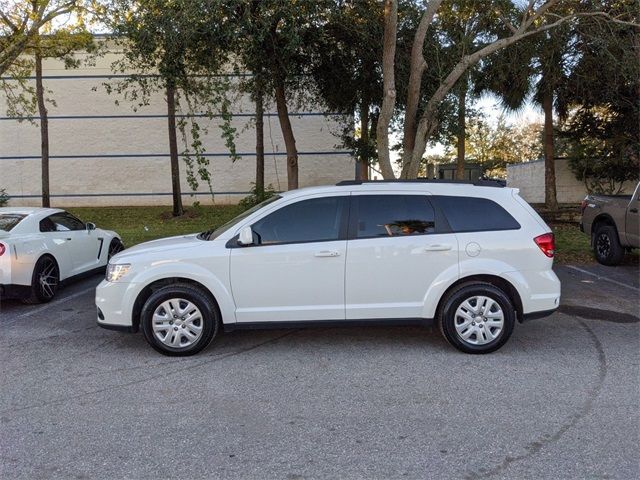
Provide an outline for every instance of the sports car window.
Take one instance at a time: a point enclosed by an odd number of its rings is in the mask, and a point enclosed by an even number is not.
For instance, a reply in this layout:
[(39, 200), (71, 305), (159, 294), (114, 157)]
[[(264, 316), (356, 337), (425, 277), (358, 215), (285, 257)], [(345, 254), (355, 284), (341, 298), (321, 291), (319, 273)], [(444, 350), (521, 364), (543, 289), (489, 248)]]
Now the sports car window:
[[(83, 230), (86, 228), (84, 223), (78, 219), (71, 215), (67, 213), (58, 213), (51, 215), (45, 220), (49, 219), (53, 225), (53, 230), (42, 230), (43, 222), (41, 222), (41, 231), (72, 231)], [(45, 225), (49, 228), (51, 228), (51, 225)]]
[(364, 195), (357, 196), (358, 208), (358, 214), (355, 238), (369, 238), (420, 235), (434, 233), (436, 228), (434, 209), (425, 195)]
[(346, 207), (346, 197), (327, 197), (300, 201), (283, 207), (255, 223), (252, 228), (258, 244), (275, 244), (305, 242), (313, 242), (337, 240), (340, 238), (341, 221), (343, 211)]
[(18, 214), (0, 214), (0, 230), (5, 231), (11, 231), (22, 219), (26, 217), (26, 215)]

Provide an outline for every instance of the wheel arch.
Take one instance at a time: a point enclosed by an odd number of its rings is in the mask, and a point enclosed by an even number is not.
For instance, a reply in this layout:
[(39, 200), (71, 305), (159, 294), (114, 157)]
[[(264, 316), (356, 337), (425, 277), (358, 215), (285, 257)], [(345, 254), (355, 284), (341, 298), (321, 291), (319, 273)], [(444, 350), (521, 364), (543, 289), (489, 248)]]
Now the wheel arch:
[(512, 302), (516, 311), (516, 317), (521, 324), (523, 320), (523, 305), (521, 297), (515, 286), (510, 282), (502, 277), (488, 274), (477, 274), (463, 277), (459, 279), (450, 285), (441, 296), (436, 309), (436, 318), (440, 318), (441, 312), (447, 297), (451, 291), (464, 284), (481, 282), (490, 284), (502, 290), (509, 298)]
[(174, 277), (168, 277), (156, 280), (145, 286), (138, 294), (134, 302), (132, 309), (132, 331), (137, 332), (140, 327), (140, 319), (143, 306), (150, 296), (157, 290), (163, 287), (174, 284), (186, 284), (196, 288), (206, 295), (211, 301), (221, 320), (222, 314), (220, 306), (214, 294), (203, 284), (195, 280), (189, 278), (178, 276)]

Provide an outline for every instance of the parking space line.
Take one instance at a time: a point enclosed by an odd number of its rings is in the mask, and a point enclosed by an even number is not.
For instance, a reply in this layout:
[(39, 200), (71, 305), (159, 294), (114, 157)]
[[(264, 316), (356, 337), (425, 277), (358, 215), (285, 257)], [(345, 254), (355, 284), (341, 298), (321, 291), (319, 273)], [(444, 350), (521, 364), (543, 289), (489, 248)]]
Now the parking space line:
[(566, 268), (568, 268), (582, 273), (596, 278), (602, 280), (607, 281), (613, 284), (634, 290), (640, 292), (640, 288), (617, 281), (588, 271), (571, 265), (566, 265)]
[(23, 318), (29, 317), (36, 314), (40, 313), (64, 302), (74, 299), (83, 295), (93, 290), (95, 290), (95, 286), (93, 286), (77, 292), (68, 296), (58, 299), (43, 305), (37, 308), (24, 313), (18, 315), (5, 322), (0, 322), (2, 326), (10, 325)]

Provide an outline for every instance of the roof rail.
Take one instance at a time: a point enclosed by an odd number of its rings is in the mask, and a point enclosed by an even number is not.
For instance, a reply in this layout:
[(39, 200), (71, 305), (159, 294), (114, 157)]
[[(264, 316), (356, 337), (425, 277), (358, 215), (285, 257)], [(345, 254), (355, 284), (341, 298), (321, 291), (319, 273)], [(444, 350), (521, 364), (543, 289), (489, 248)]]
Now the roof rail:
[(505, 186), (504, 182), (497, 180), (478, 180), (474, 181), (458, 180), (430, 179), (421, 178), (416, 179), (405, 179), (383, 180), (347, 180), (336, 183), (336, 186), (349, 186), (366, 184), (385, 183), (431, 183), (436, 184), (440, 183), (451, 184), (463, 184), (477, 186), (502, 188)]

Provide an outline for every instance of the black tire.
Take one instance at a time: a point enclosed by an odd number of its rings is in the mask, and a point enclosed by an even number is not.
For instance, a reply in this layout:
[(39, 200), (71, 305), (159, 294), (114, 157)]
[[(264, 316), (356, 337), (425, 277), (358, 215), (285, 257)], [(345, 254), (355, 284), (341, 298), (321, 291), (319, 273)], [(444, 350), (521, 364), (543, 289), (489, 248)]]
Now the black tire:
[(108, 260), (109, 260), (116, 254), (124, 250), (124, 246), (120, 239), (114, 238), (110, 243), (108, 253)]
[(44, 255), (37, 260), (32, 275), (31, 288), (29, 297), (23, 299), (23, 303), (30, 304), (47, 303), (53, 299), (58, 289), (60, 280), (59, 267), (55, 259), (49, 255)]
[(601, 264), (608, 266), (613, 266), (618, 264), (622, 261), (624, 254), (624, 249), (620, 244), (617, 231), (614, 226), (606, 225), (601, 225), (596, 230), (594, 234), (593, 249), (596, 260)]
[[(157, 290), (146, 301), (141, 312), (141, 321), (143, 334), (148, 343), (157, 351), (167, 356), (187, 356), (196, 354), (209, 345), (218, 334), (221, 317), (214, 300), (205, 292), (198, 288), (188, 284), (177, 283), (168, 285)], [(202, 330), (199, 337), (191, 345), (176, 347), (167, 345), (161, 340), (154, 330), (153, 320), (154, 312), (171, 299), (181, 299), (194, 305), (200, 311), (201, 325)], [(179, 344), (188, 339), (179, 328), (185, 328), (177, 322), (184, 319), (174, 315), (175, 325), (171, 319), (171, 327), (175, 331), (166, 330), (166, 336), (171, 335), (178, 339)], [(170, 312), (165, 312), (167, 318), (171, 316)], [(189, 326), (185, 332), (189, 333)]]
[[(508, 295), (500, 289), (492, 284), (480, 282), (462, 284), (447, 294), (443, 302), (439, 317), (440, 330), (447, 341), (454, 347), (463, 352), (473, 354), (484, 354), (496, 351), (504, 345), (512, 334), (516, 320), (516, 311)], [(483, 344), (475, 345), (471, 342), (480, 340), (476, 334), (466, 342), (456, 330), (456, 322), (460, 322), (461, 317), (457, 317), (456, 313), (463, 302), (476, 296), (487, 297), (496, 302), (502, 311), (503, 323), (501, 331), (494, 327), (489, 327), (489, 333), (497, 336), (492, 340)], [(485, 325), (490, 325), (481, 320), (474, 324), (473, 329), (486, 328)], [(484, 335), (481, 330), (476, 330)], [(481, 341), (487, 340), (483, 337)]]

